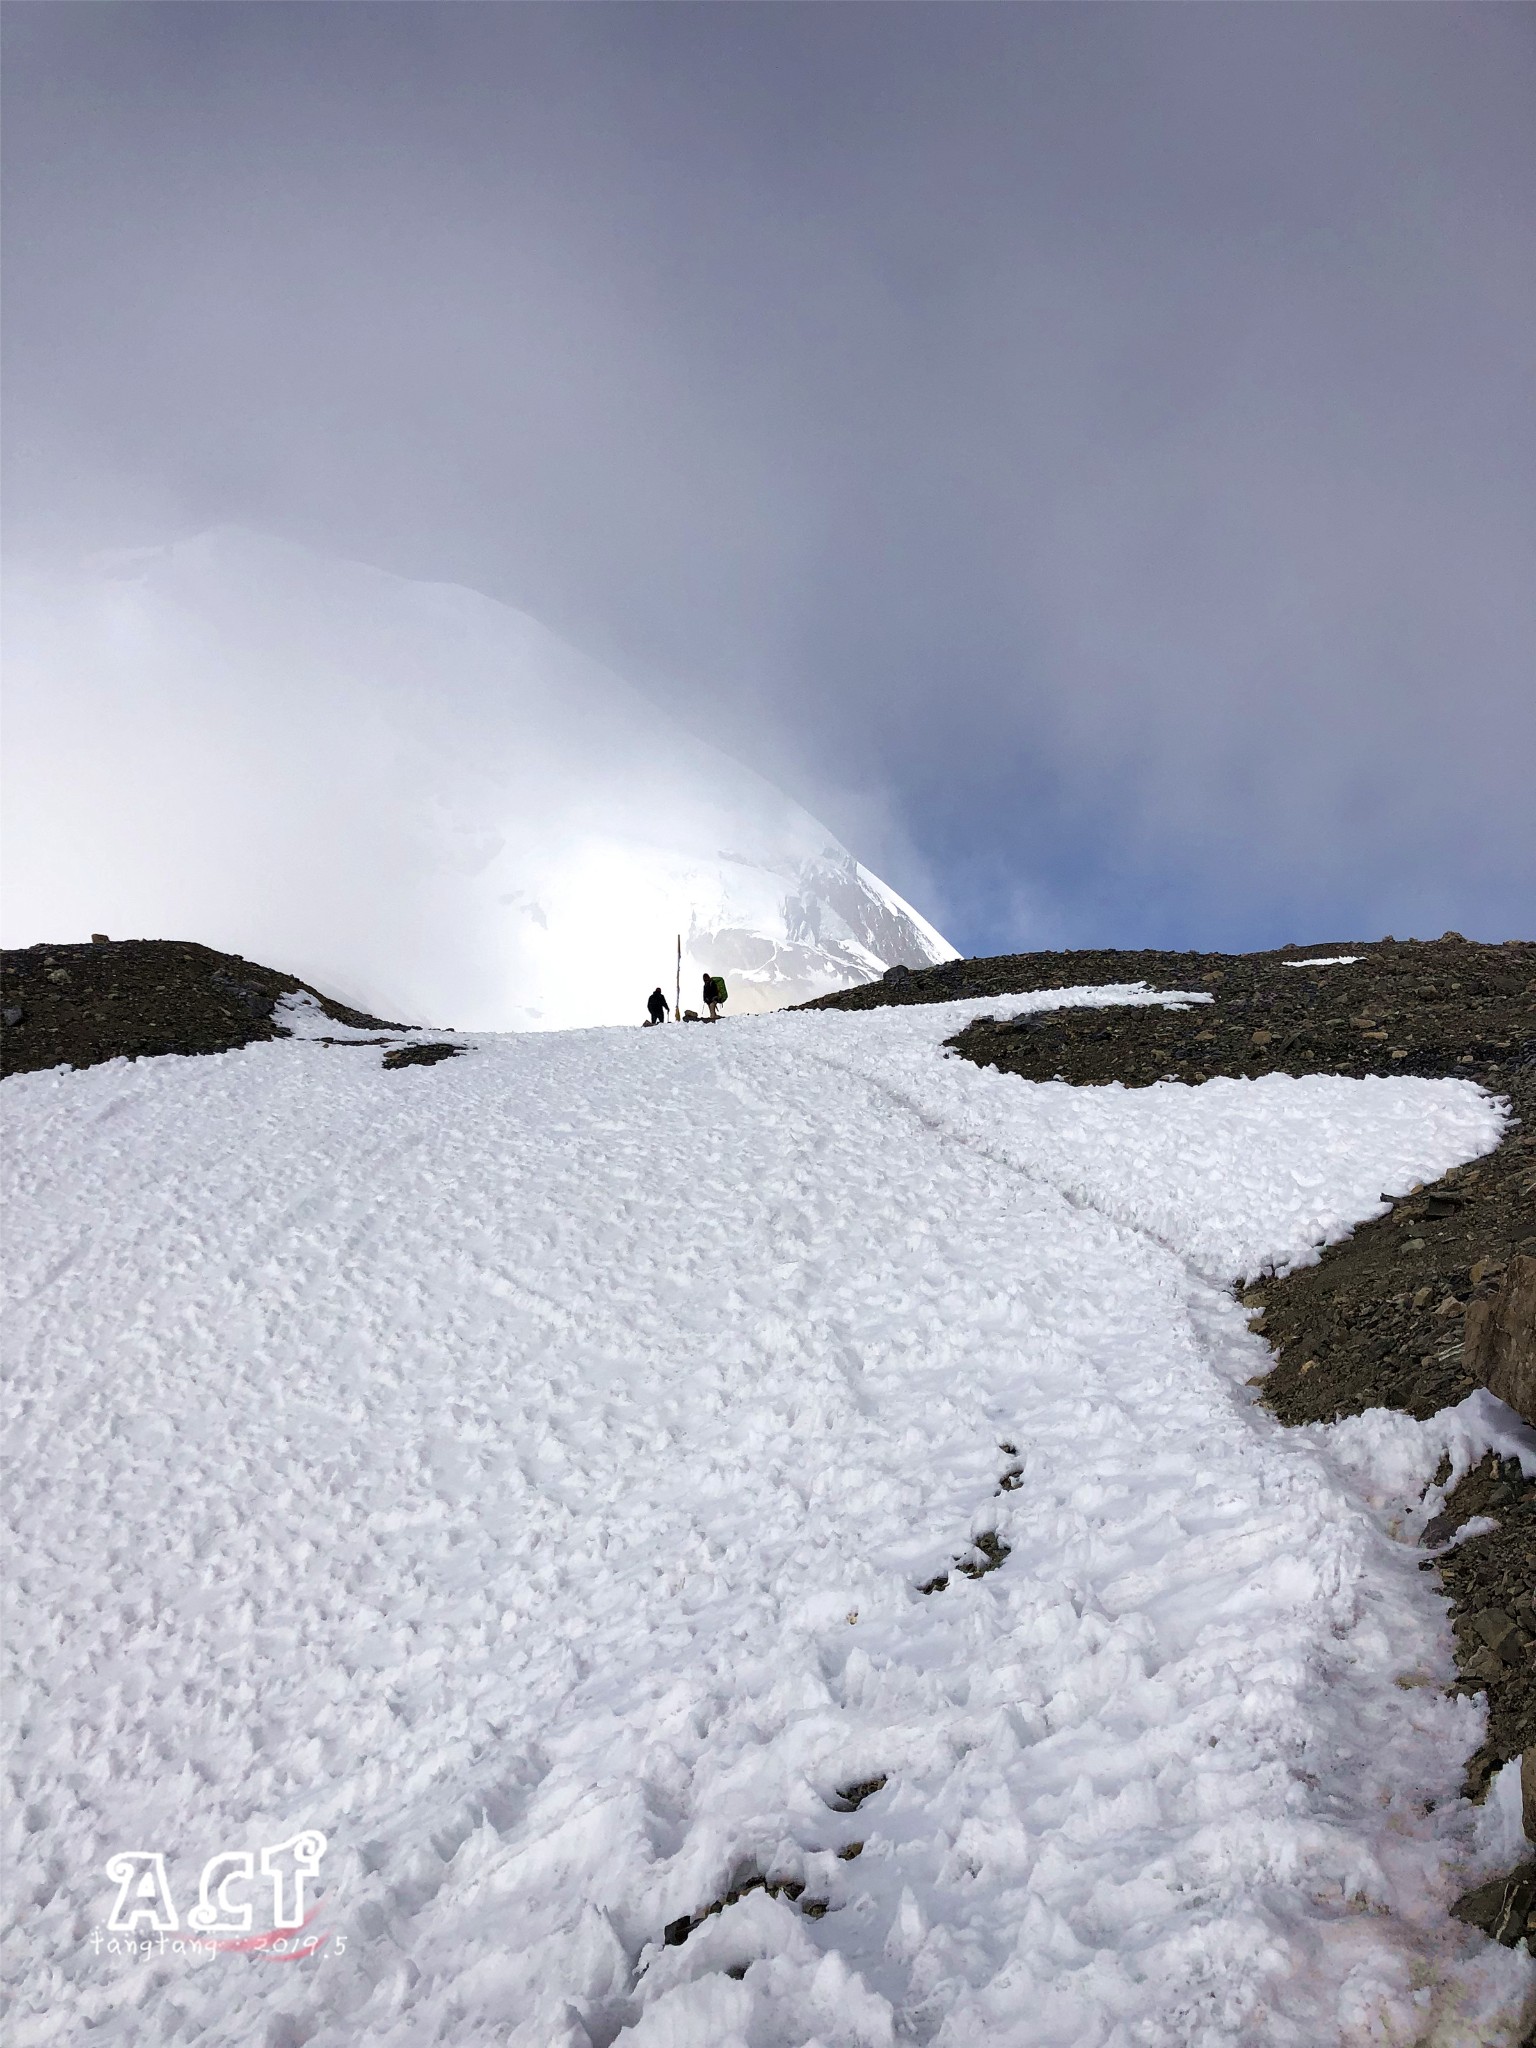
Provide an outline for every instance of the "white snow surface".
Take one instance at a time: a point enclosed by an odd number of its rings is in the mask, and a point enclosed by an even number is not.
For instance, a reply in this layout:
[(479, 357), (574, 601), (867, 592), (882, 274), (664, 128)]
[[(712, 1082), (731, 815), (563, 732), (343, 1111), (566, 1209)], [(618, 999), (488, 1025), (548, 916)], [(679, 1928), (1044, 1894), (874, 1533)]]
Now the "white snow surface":
[(1337, 965), (1356, 964), (1361, 956), (1328, 956), (1283, 962), (1285, 966), (1296, 968), (1316, 968)]
[(732, 1015), (772, 1008), (877, 978), (888, 965), (924, 966), (957, 957), (953, 946), (814, 817), (752, 769), (690, 735), (634, 688), (518, 611), (465, 588), (419, 582), (225, 528), (178, 544), (71, 563), (12, 562), (6, 585), (5, 944), (61, 941), (102, 929), (115, 938), (189, 936), (300, 975), (369, 1013), (423, 1024), (515, 1029), (642, 1021), (654, 985), (674, 997), (681, 935), (683, 1003), (699, 1009), (702, 973), (725, 975)]
[[(397, 1030), (350, 1026), (331, 1016), (314, 994), (306, 989), (283, 993), (274, 1002), (271, 1013), (273, 1023), (282, 1034), (291, 1038), (336, 1042), (401, 1045), (423, 1035), (411, 1026)], [(455, 1035), (446, 1033), (444, 1042), (459, 1042)]]
[[(942, 1055), (941, 1041), (976, 1014), (1156, 997), (1119, 989), (672, 1028), (485, 1037), (440, 1066), (383, 1072), (378, 1048), (301, 1040), (8, 1079), (10, 1553), (12, 2042), (622, 2048), (1280, 2048), (1513, 2041), (1534, 1968), (1444, 1914), (1494, 1840), (1456, 1789), (1482, 1710), (1439, 1689), (1453, 1672), (1445, 1608), (1397, 1528), (1428, 1451), (1383, 1416), (1330, 1432), (1280, 1429), (1243, 1384), (1268, 1361), (1228, 1283), (1263, 1266), (1304, 1260), (1393, 1195), (1495, 1144), (1502, 1107), (1459, 1081), (1283, 1077), (1130, 1090), (1030, 1084)], [(94, 1947), (115, 1896), (103, 1866), (119, 1850), (161, 1851), (183, 1916), (210, 1855), (284, 1841), (306, 1827), (326, 1835), (312, 1956), (124, 1954)], [(743, 1894), (673, 1946), (663, 1931), (735, 1890)], [(1009, 1554), (977, 1579), (957, 1569), (992, 1534)], [(745, 1887), (757, 1875), (805, 1886), (798, 1900)]]

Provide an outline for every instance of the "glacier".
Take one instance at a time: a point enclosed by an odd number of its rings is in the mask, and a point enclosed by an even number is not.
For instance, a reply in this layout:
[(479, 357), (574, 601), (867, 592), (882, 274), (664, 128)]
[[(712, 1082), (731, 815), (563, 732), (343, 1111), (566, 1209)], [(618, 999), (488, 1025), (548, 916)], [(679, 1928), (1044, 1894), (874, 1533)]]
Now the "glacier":
[(761, 775), (686, 731), (636, 689), (519, 611), (463, 587), (419, 582), (232, 528), (166, 546), (7, 569), (6, 945), (80, 935), (188, 937), (295, 971), (360, 1007), (397, 1020), (478, 1029), (563, 1028), (640, 1021), (649, 989), (676, 990), (680, 937), (683, 1004), (696, 1006), (704, 971), (728, 978), (731, 1014), (769, 1010), (875, 978), (897, 963), (917, 968), (959, 956), (939, 932), (802, 807)]

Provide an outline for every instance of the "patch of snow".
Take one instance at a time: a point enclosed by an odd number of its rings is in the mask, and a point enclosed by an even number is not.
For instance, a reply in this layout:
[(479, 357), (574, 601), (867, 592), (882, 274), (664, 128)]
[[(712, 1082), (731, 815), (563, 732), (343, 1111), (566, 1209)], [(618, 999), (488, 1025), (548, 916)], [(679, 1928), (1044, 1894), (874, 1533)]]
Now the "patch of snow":
[(1490, 1782), (1488, 1793), (1479, 1811), (1474, 1868), (1476, 1876), (1490, 1878), (1503, 1874), (1528, 1858), (1536, 1845), (1525, 1835), (1520, 1758), (1507, 1761)]
[(704, 972), (726, 976), (732, 1015), (781, 1006), (876, 978), (891, 964), (921, 967), (958, 957), (940, 933), (799, 805), (751, 769), (691, 736), (630, 686), (517, 611), (466, 589), (412, 581), (225, 529), (179, 544), (62, 568), (13, 563), (7, 571), (6, 944), (89, 931), (181, 933), (302, 976), (370, 1014), (477, 1028), (546, 1028), (640, 1021), (654, 985), (674, 996), (681, 935), (683, 1004), (698, 1008)]
[[(13, 2024), (29, 2047), (91, 2039), (529, 2048), (892, 2048), (1230, 2048), (1507, 2039), (1536, 1967), (1444, 1917), (1486, 1841), (1457, 1787), (1483, 1715), (1440, 1689), (1453, 1671), (1445, 1607), (1365, 1486), (1367, 1430), (1283, 1431), (1241, 1384), (1269, 1355), (1227, 1289), (1235, 1274), (1297, 1260), (1377, 1207), (1381, 1189), (1430, 1178), (1496, 1143), (1503, 1111), (1467, 1082), (1288, 1078), (1134, 1090), (1035, 1086), (942, 1056), (941, 1041), (994, 1002), (762, 1017), (717, 1026), (478, 1038), (475, 1056), (396, 1073), (295, 1038), (223, 1055), (13, 1077), (0, 1092), (8, 1132), (12, 1774)], [(325, 1834), (314, 1957), (279, 1969), (257, 1954), (140, 1962), (96, 1951), (117, 1851), (162, 1851), (183, 1914), (210, 1855), (288, 1841), (304, 1827)], [(1167, 998), (1125, 988), (1004, 997), (1011, 1009)]]
[(1449, 1459), (1449, 1474), (1440, 1491), (1442, 1496), (1490, 1452), (1518, 1460), (1526, 1477), (1536, 1479), (1536, 1432), (1512, 1409), (1484, 1389), (1477, 1389), (1458, 1403), (1421, 1420), (1396, 1410), (1372, 1409), (1327, 1425), (1307, 1425), (1310, 1431), (1325, 1431), (1332, 1455), (1381, 1501), (1422, 1498), (1442, 1460)]
[(314, 995), (305, 989), (282, 994), (274, 1004), (272, 1014), (273, 1023), (287, 1036), (301, 1039), (376, 1042), (382, 1037), (403, 1038), (412, 1028), (382, 1033), (376, 1029), (350, 1026), (332, 1017)]
[(1496, 1519), (1488, 1516), (1474, 1516), (1458, 1528), (1444, 1547), (1448, 1550), (1453, 1550), (1472, 1538), (1493, 1532), (1500, 1526)]
[(1285, 966), (1295, 968), (1314, 968), (1357, 963), (1362, 956), (1328, 956), (1295, 961), (1281, 962)]

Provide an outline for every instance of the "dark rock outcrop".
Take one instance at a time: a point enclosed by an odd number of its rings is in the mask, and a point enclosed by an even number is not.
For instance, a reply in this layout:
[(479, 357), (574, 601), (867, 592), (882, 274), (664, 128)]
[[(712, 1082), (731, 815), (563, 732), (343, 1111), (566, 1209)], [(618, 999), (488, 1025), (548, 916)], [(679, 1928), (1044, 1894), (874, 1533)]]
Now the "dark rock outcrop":
[(402, 1029), (327, 998), (296, 977), (195, 943), (164, 940), (111, 941), (98, 936), (88, 943), (41, 944), (0, 955), (0, 1076), (63, 1065), (83, 1067), (122, 1057), (217, 1053), (281, 1035), (271, 1013), (280, 995), (305, 992), (315, 997), (328, 1017), (354, 1028), (387, 1031)]
[(1536, 1256), (1518, 1252), (1501, 1278), (1483, 1283), (1468, 1300), (1463, 1328), (1463, 1366), (1466, 1373), (1536, 1427)]
[(383, 1069), (393, 1070), (416, 1065), (430, 1065), (460, 1055), (466, 1048), (446, 1042), (428, 1042), (399, 1046), (385, 1053), (382, 1060)]

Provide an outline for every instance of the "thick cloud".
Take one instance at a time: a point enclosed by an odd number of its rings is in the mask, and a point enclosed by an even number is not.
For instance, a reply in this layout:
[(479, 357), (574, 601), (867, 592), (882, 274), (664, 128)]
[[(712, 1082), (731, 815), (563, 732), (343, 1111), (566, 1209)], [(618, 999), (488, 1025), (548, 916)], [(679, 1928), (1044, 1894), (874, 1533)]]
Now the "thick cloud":
[(895, 964), (921, 968), (955, 951), (779, 789), (669, 721), (655, 705), (518, 613), (461, 587), (417, 583), (226, 528), (168, 548), (116, 551), (64, 576), (8, 564), (4, 593), (7, 739), (0, 818), (0, 936), (19, 946), (104, 929), (119, 937), (180, 934), (293, 971), (376, 1016), (480, 1030), (632, 1023), (657, 982), (696, 1003), (703, 974), (727, 976), (733, 1015), (775, 1008), (869, 980)]
[(526, 608), (784, 782), (970, 950), (1055, 941), (1227, 940), (1528, 929), (1536, 876), (1531, 350), (1536, 308), (1529, 228), (1536, 23), (1520, 9), (230, 6), (9, 9), (8, 506), (14, 547), (132, 545), (234, 520), (412, 575), (459, 580)]

